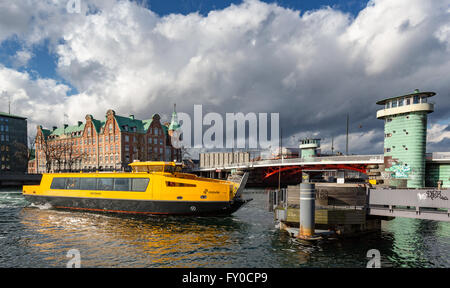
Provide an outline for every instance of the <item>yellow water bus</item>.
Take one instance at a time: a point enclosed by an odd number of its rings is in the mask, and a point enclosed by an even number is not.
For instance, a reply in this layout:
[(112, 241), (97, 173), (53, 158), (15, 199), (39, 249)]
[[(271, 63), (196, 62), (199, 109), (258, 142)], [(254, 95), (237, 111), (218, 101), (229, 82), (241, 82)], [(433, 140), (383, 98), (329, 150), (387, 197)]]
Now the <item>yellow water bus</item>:
[(23, 186), (23, 194), (26, 200), (34, 204), (49, 204), (54, 208), (71, 209), (108, 212), (140, 214), (200, 215), (228, 215), (235, 212), (249, 200), (242, 199), (242, 193), (248, 178), (248, 172), (240, 176), (234, 175), (234, 179), (226, 180), (221, 180), (199, 177), (195, 175), (181, 172), (181, 166), (173, 162), (136, 162), (129, 164), (132, 168), (132, 172), (127, 173), (119, 172), (71, 173), (53, 173), (43, 174), (40, 185)]

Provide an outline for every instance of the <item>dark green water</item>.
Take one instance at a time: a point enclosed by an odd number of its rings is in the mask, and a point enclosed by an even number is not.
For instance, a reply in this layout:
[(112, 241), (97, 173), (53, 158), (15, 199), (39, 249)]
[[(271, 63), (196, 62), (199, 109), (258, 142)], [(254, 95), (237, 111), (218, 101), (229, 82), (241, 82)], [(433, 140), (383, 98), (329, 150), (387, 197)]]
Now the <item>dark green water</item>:
[(368, 249), (379, 249), (381, 256), (381, 267), (450, 267), (450, 223), (400, 218), (384, 223), (381, 232), (354, 239), (325, 241), (310, 245), (299, 243), (274, 227), (273, 214), (266, 211), (266, 195), (261, 191), (247, 190), (244, 196), (254, 200), (230, 217), (221, 218), (211, 217), (129, 217), (88, 213), (59, 211), (38, 207), (30, 207), (18, 191), (0, 191), (0, 267), (65, 267), (69, 259), (65, 256), (70, 249), (78, 249), (81, 257), (81, 267), (269, 267), (365, 267), (369, 259), (366, 256)]

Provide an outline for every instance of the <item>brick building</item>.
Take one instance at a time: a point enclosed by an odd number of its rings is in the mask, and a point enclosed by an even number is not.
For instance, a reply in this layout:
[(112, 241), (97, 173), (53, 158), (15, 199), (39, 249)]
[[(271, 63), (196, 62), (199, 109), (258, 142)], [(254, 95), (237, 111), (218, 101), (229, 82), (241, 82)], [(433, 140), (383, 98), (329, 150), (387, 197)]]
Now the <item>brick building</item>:
[(35, 170), (28, 173), (39, 173), (63, 171), (69, 171), (118, 170), (128, 170), (128, 164), (135, 160), (146, 161), (181, 161), (181, 151), (172, 147), (169, 134), (169, 126), (177, 123), (161, 123), (159, 114), (154, 114), (151, 119), (143, 120), (136, 119), (133, 114), (127, 117), (117, 115), (114, 110), (108, 110), (104, 120), (95, 119), (92, 115), (86, 115), (84, 123), (80, 121), (75, 126), (54, 127), (50, 130), (38, 125), (37, 130), (35, 149), (35, 163), (28, 167)]

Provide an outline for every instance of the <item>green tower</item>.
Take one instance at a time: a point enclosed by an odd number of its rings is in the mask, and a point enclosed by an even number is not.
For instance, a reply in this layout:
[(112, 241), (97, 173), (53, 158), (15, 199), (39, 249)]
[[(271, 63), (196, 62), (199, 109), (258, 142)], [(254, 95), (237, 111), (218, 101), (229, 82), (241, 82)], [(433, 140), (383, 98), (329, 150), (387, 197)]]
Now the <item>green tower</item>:
[(302, 139), (300, 142), (299, 148), (301, 149), (301, 158), (305, 159), (315, 157), (317, 156), (317, 150), (320, 146), (320, 139), (311, 139), (305, 138), (307, 139)]
[(428, 102), (428, 98), (436, 94), (433, 92), (420, 92), (417, 88), (414, 93), (406, 95), (389, 98), (376, 102), (380, 105), (384, 105), (384, 109), (377, 111), (377, 118), (385, 120), (384, 157), (392, 156), (392, 162), (386, 166), (386, 171), (390, 172), (391, 176), (390, 184), (395, 186), (400, 184), (402, 180), (406, 182), (406, 188), (421, 188), (425, 186), (425, 164), (427, 121), (427, 114), (434, 111), (434, 104)]

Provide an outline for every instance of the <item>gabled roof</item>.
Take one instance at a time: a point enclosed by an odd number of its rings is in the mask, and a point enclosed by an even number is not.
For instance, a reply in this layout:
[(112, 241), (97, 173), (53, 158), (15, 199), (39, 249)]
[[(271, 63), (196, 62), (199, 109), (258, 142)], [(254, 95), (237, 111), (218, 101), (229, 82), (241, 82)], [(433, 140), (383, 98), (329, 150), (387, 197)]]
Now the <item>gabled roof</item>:
[(105, 124), (107, 122), (102, 121), (92, 118), (92, 122), (94, 126), (97, 133), (100, 133), (101, 129)]
[(47, 129), (43, 129), (41, 126), (41, 130), (45, 139), (46, 138), (51, 134), (51, 131)]
[[(119, 127), (120, 131), (125, 131), (124, 127), (128, 125), (128, 131), (130, 131), (144, 134), (147, 131), (144, 129), (144, 125), (142, 120), (134, 119), (117, 115), (113, 115), (116, 120)], [(132, 128), (136, 127), (136, 131), (132, 131), (131, 127)]]
[(150, 127), (152, 122), (153, 122), (153, 119), (148, 119), (141, 121), (143, 122), (144, 130), (147, 132), (149, 128)]

